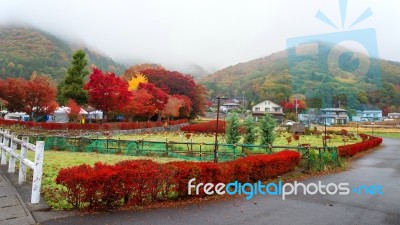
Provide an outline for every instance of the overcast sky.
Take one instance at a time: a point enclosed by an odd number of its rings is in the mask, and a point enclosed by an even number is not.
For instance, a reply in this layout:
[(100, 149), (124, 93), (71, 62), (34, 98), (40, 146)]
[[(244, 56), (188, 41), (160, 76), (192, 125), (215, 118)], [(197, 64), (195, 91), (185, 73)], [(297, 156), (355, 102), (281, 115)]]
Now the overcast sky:
[[(0, 0), (0, 19), (2, 23), (21, 23), (31, 25), (61, 37), (84, 43), (108, 55), (118, 61), (134, 61), (160, 63), (164, 65), (194, 63), (198, 64), (209, 70), (213, 70), (258, 58), (285, 49), (287, 38), (344, 31), (368, 8), (372, 9), (373, 15), (350, 30), (369, 28), (376, 28), (379, 52), (381, 58), (400, 61), (400, 0), (349, 0), (344, 29), (342, 26), (338, 0), (145, 0), (33, 0)], [(334, 28), (314, 18), (318, 10), (324, 13), (339, 29)]]

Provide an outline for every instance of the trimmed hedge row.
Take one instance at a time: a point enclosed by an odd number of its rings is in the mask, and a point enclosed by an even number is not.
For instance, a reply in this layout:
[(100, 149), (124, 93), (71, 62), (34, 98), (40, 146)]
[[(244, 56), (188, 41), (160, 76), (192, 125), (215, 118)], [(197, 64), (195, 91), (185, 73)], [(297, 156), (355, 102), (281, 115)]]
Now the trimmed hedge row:
[(75, 208), (106, 209), (111, 207), (124, 205), (129, 207), (167, 199), (188, 197), (188, 183), (190, 179), (196, 178), (196, 183), (207, 182), (215, 184), (220, 183), (228, 183), (233, 181), (244, 182), (262, 181), (285, 173), (295, 168), (300, 163), (300, 155), (297, 151), (286, 150), (281, 152), (269, 155), (256, 155), (243, 158), (234, 161), (221, 163), (205, 162), (189, 162), (185, 161), (162, 164), (156, 163), (150, 160), (133, 160), (123, 161), (114, 165), (108, 165), (100, 163), (96, 163), (93, 167), (84, 164), (60, 170), (55, 183), (65, 186), (65, 193), (69, 203)]
[[(182, 127), (181, 130), (181, 131), (194, 133), (215, 133), (216, 125), (217, 120), (212, 120), (212, 121), (195, 124), (190, 125)], [(218, 123), (218, 133), (225, 133), (226, 122), (221, 120), (219, 120)]]
[(377, 146), (381, 144), (383, 140), (379, 137), (376, 137), (364, 134), (360, 134), (360, 137), (362, 137), (363, 141), (359, 143), (351, 144), (342, 146), (338, 146), (339, 156), (344, 157), (351, 157), (358, 153), (372, 148)]
[[(154, 122), (126, 122), (110, 123), (100, 124), (94, 123), (90, 124), (64, 123), (57, 123), (35, 122), (17, 121), (0, 119), (0, 126), (8, 126), (17, 125), (22, 126), (29, 129), (57, 130), (89, 130), (93, 131), (104, 130), (127, 130), (147, 128), (160, 127), (164, 125), (164, 123), (160, 121)], [(181, 120), (169, 121), (166, 123), (169, 125), (174, 125), (186, 123), (189, 121), (186, 119), (179, 119)]]

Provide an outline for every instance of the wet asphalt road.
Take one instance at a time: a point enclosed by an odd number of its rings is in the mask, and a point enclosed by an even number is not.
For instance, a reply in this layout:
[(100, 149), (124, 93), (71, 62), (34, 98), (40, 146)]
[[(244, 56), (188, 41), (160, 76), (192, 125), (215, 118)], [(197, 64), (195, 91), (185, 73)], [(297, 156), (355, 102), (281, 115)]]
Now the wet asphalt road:
[(258, 196), (248, 201), (242, 198), (201, 205), (192, 205), (187, 207), (158, 209), (142, 212), (118, 212), (62, 218), (43, 222), (44, 225), (80, 224), (106, 224), (110, 225), (114, 224), (123, 225), (128, 224), (149, 225), (165, 224), (163, 225), (188, 224), (198, 225), (211, 224), (219, 225), (226, 224), (243, 224), (312, 225), (355, 224), (359, 225), (370, 224), (400, 224), (400, 139), (384, 139), (384, 143), (375, 151), (353, 162), (349, 170), (341, 173), (305, 180), (304, 183), (320, 181), (325, 184), (330, 183), (348, 182), (352, 188), (361, 185), (381, 185), (383, 189), (383, 194), (370, 195), (351, 193), (345, 196), (333, 195), (316, 195), (288, 196), (285, 201), (279, 196)]

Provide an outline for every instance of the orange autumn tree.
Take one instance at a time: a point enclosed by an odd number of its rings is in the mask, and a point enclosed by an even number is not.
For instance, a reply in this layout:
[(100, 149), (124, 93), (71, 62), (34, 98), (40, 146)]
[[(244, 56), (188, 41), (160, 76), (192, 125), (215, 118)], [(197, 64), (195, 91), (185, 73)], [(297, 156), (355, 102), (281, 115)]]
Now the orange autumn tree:
[(191, 108), (191, 102), (189, 98), (185, 96), (181, 95), (172, 95), (174, 96), (169, 96), (168, 101), (168, 102), (165, 106), (165, 107), (161, 112), (162, 119), (163, 118), (168, 119), (169, 121), (170, 118), (187, 117), (189, 116), (192, 109)]
[(134, 117), (147, 120), (151, 118), (156, 112), (156, 107), (152, 102), (153, 96), (144, 89), (140, 89), (133, 92), (131, 98), (128, 103), (123, 106), (122, 111), (124, 114), (129, 120), (129, 121), (133, 121)]
[(0, 81), (0, 98), (6, 101), (6, 105), (7, 109), (11, 112), (25, 112), (30, 116), (31, 120), (36, 119), (51, 113), (55, 110), (58, 105), (55, 100), (57, 94), (56, 85), (46, 76), (38, 75), (34, 74), (29, 81), (21, 78), (9, 78)]
[(66, 106), (70, 109), (68, 113), (69, 119), (70, 121), (74, 121), (77, 122), (79, 117), (81, 108), (74, 100), (70, 99), (69, 99)]

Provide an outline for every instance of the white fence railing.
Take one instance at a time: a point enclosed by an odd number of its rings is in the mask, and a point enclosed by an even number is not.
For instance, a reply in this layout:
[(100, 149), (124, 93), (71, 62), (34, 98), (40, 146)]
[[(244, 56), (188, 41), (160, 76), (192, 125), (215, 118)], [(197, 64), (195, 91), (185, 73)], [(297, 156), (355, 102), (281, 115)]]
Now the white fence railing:
[[(10, 134), (9, 130), (0, 129), (0, 140), (1, 156), (1, 160), (0, 165), (7, 165), (7, 158), (9, 159), (8, 168), (8, 173), (15, 173), (16, 160), (20, 160), (19, 168), (19, 172), (18, 183), (21, 184), (26, 181), (26, 177), (27, 167), (31, 168), (33, 171), (32, 189), (31, 200), (32, 204), (39, 203), (40, 199), (40, 195), (42, 176), (43, 159), (44, 151), (44, 141), (37, 141), (35, 145), (28, 142), (29, 137), (25, 136), (21, 140), (17, 138), (17, 133)], [(35, 151), (34, 163), (27, 158), (27, 154), (29, 150)], [(20, 154), (16, 152), (18, 146), (20, 146)]]

